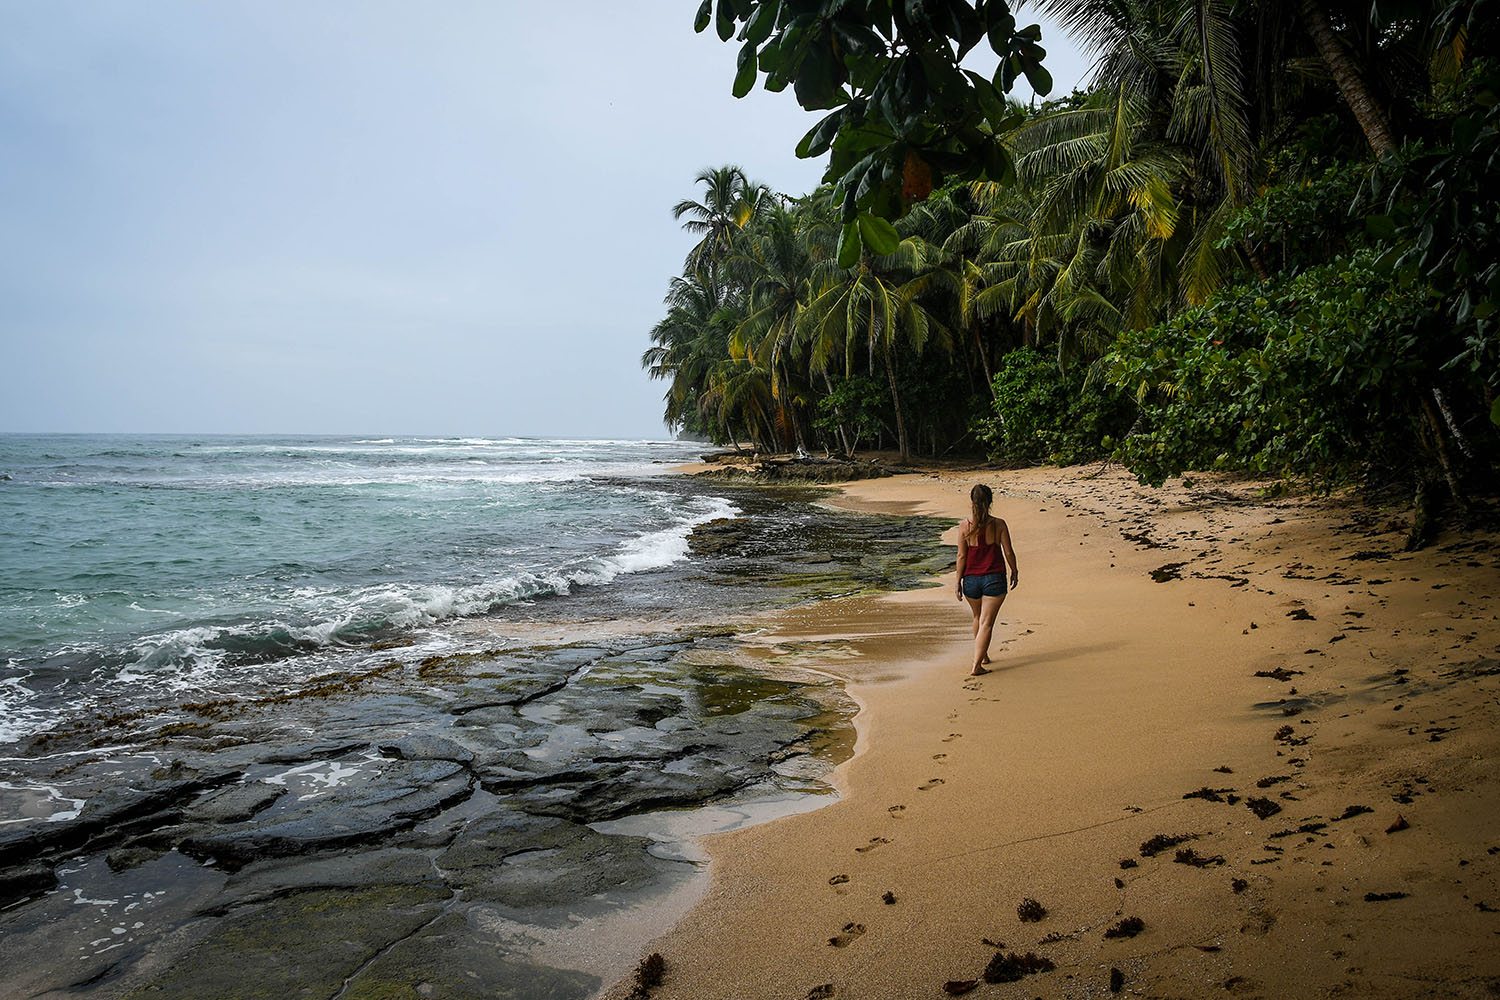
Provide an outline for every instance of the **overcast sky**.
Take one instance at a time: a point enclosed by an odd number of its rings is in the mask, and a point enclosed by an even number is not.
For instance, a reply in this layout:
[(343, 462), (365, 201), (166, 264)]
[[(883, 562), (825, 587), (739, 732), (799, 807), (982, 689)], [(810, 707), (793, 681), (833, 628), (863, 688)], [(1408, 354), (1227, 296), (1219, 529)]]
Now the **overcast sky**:
[[(318, 3), (301, 0), (0, 0), (0, 431), (396, 433), (660, 437), (663, 384), (646, 380), (637, 362), (691, 241), (669, 214), (701, 168), (732, 162), (784, 193), (803, 194), (818, 183), (823, 163), (797, 160), (791, 150), (811, 122), (788, 93), (731, 98), (735, 47), (690, 30), (696, 0), (554, 3), (484, 0)], [(1044, 21), (1044, 43), (1059, 94), (1083, 78), (1085, 59)]]

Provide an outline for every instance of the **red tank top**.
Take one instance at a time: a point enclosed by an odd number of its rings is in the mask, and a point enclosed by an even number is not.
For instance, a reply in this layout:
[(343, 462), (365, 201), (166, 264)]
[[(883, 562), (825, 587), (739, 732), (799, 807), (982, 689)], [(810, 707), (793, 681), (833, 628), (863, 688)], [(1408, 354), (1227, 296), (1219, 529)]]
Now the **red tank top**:
[[(998, 544), (990, 544), (983, 541), (983, 536), (989, 532), (981, 531), (979, 539), (970, 541), (967, 546), (964, 570), (964, 576), (974, 576), (1005, 572), (1005, 563), (1001, 548)], [(998, 536), (998, 527), (994, 530)]]

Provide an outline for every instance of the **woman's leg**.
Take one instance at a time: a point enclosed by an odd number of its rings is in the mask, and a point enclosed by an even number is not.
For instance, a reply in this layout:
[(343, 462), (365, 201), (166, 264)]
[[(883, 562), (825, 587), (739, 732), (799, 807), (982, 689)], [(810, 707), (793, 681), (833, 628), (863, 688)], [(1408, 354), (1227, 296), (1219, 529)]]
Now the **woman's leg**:
[(976, 611), (975, 624), (975, 642), (972, 674), (987, 673), (982, 664), (989, 662), (988, 652), (994, 624), (999, 611), (1005, 600), (1005, 595), (996, 597), (984, 596), (981, 601), (969, 603), (981, 605)]
[[(971, 633), (977, 637), (980, 627), (983, 603), (980, 599), (969, 598), (965, 597), (972, 614)], [(988, 672), (983, 670), (981, 664), (989, 661), (986, 657), (978, 662), (972, 673), (977, 674)]]

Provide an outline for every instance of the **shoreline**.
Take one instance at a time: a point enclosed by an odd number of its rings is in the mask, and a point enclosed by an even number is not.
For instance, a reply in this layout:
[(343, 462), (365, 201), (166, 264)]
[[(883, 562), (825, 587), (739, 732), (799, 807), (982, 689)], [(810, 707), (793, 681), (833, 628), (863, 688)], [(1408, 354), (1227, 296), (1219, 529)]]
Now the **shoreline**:
[[(1018, 986), (979, 985), (977, 995), (1102, 995), (1117, 971), (1124, 990), (1186, 996), (1483, 995), (1500, 976), (1494, 940), (1500, 932), (1500, 784), (1487, 766), (1499, 749), (1500, 630), (1486, 597), (1497, 563), (1493, 532), (1441, 538), (1419, 553), (1400, 552), (1401, 525), (1387, 514), (1332, 498), (1258, 499), (1254, 486), (1213, 477), (1149, 492), (1121, 472), (1038, 469), (978, 475), (998, 487), (996, 512), (1011, 523), (1023, 579), (999, 616), (991, 675), (967, 679), (968, 616), (945, 585), (782, 612), (763, 642), (839, 642), (854, 654), (831, 665), (859, 709), (855, 752), (832, 776), (841, 798), (819, 810), (707, 838), (709, 893), (651, 949), (667, 960), (659, 998), (762, 996), (885, 997), (941, 995), (945, 984), (978, 980), (999, 949), (1056, 963)], [(885, 513), (962, 516), (971, 473), (944, 471), (844, 484), (836, 506)], [(1140, 850), (1152, 837), (1196, 836), (1149, 858)], [(1040, 922), (1022, 922), (1016, 908), (1032, 898), (1049, 911)], [(1105, 938), (1105, 932), (1132, 916), (1143, 922), (1139, 935)]]

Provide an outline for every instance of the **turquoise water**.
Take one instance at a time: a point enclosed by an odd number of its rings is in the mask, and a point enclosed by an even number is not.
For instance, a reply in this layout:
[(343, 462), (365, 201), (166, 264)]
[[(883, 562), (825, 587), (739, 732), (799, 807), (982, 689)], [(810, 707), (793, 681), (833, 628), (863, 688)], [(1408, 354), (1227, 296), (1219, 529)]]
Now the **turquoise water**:
[(657, 573), (684, 560), (692, 526), (736, 511), (729, 498), (683, 489), (660, 476), (672, 465), (696, 457), (698, 445), (670, 442), (449, 438), (2, 435), (0, 444), (0, 585), (0, 743), (42, 730), (63, 714), (113, 697), (219, 692), (252, 675), (260, 682), (290, 671), (305, 676), (328, 654), (400, 633), (442, 644), (446, 622), (584, 592), (606, 594), (621, 576)]

